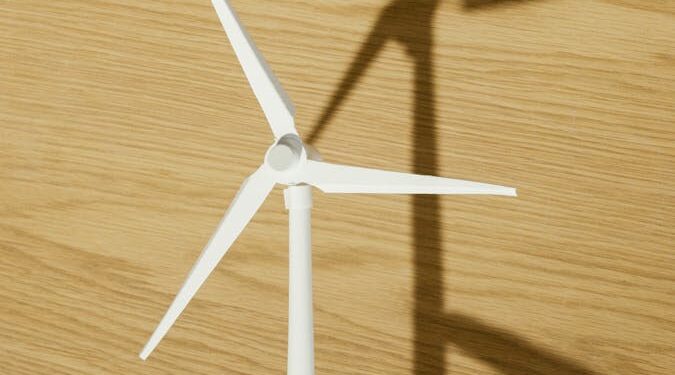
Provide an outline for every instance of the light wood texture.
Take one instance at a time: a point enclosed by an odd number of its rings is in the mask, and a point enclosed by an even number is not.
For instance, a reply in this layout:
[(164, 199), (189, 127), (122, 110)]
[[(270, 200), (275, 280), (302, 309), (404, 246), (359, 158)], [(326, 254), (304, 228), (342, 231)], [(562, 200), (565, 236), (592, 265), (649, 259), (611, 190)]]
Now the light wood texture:
[[(668, 1), (615, 0), (445, 1), (441, 2), (232, 0), (235, 7), (296, 104), (298, 129), (331, 161), (517, 186), (519, 198), (315, 195), (314, 244), (317, 374), (675, 374), (675, 3)], [(275, 191), (152, 357), (144, 363), (137, 356), (245, 176), (255, 169), (272, 137), (208, 1), (61, 0), (51, 1), (0, 0), (0, 370), (2, 374), (277, 374), (286, 372), (287, 222), (280, 188)]]

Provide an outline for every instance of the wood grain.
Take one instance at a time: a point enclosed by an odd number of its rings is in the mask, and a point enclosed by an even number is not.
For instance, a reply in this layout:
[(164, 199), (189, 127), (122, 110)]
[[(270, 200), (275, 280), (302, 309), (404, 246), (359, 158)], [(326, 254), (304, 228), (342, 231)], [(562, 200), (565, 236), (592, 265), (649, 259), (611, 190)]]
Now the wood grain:
[[(675, 370), (675, 6), (671, 1), (609, 0), (450, 1), (232, 1), (297, 106), (297, 126), (327, 160), (397, 170), (423, 172), (519, 187), (519, 198), (482, 197), (331, 196), (316, 193), (314, 233), (317, 374), (673, 374)], [(137, 356), (244, 177), (255, 168), (272, 138), (208, 0), (145, 1), (105, 0), (3, 1), (0, 9), (0, 374), (272, 374), (286, 371), (287, 225), (280, 188), (275, 191), (152, 357), (144, 363)]]

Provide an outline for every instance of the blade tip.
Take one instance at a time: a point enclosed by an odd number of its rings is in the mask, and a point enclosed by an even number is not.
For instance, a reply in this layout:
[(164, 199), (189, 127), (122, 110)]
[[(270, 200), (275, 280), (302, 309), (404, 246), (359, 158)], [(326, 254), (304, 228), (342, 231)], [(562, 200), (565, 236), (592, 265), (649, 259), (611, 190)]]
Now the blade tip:
[(139, 358), (144, 361), (146, 361), (149, 356), (150, 355), (152, 350), (147, 349), (149, 348), (144, 348), (139, 354)]
[(516, 197), (518, 196), (516, 188), (501, 186), (500, 188), (495, 190), (493, 189), (490, 194), (503, 196)]

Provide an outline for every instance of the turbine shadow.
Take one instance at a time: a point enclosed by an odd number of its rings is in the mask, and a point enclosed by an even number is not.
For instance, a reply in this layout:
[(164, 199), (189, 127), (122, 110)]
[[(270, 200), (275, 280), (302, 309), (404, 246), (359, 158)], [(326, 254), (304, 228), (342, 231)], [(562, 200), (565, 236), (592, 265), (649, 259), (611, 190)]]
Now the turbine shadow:
[(464, 0), (463, 5), (463, 9), (467, 11), (471, 11), (475, 10), (484, 9), (490, 7), (498, 6), (503, 5), (507, 5), (511, 3), (525, 2), (534, 1), (532, 0)]
[[(445, 306), (443, 285), (442, 246), (440, 227), (440, 198), (432, 195), (417, 195), (413, 197), (414, 233), (415, 300), (414, 315), (414, 374), (438, 375), (449, 373), (449, 367), (445, 356), (447, 344), (453, 344), (462, 351), (485, 362), (504, 374), (592, 375), (597, 374), (569, 360), (537, 347), (517, 335), (465, 316), (444, 311)], [(414, 144), (414, 173), (433, 175), (438, 173), (435, 96), (434, 91), (434, 66), (432, 57), (433, 35), (433, 18), (440, 1), (436, 0), (413, 1), (393, 0), (380, 14), (376, 23), (357, 54), (307, 140), (311, 144), (315, 142), (365, 72), (369, 65), (388, 41), (396, 41), (402, 45), (414, 63), (414, 108), (412, 117)], [(481, 5), (492, 4), (498, 0), (466, 0), (463, 7), (472, 9)]]

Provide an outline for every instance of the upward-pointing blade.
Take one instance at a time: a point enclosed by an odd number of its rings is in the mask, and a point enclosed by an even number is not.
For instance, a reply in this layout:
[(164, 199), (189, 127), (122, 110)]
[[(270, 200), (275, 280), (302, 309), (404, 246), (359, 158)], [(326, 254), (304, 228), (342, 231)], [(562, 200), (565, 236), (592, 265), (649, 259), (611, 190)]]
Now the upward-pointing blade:
[(144, 361), (156, 347), (171, 327), (204, 282), (257, 211), (276, 183), (266, 171), (267, 167), (263, 166), (245, 180), (213, 235), (190, 272), (185, 282), (149, 340), (141, 352), (140, 356)]
[(211, 0), (218, 15), (222, 25), (254, 93), (262, 108), (274, 135), (277, 139), (286, 134), (297, 134), (294, 123), (294, 108), (290, 99), (275, 76), (262, 55), (238, 18), (235, 12), (227, 0)]
[(478, 194), (516, 196), (516, 189), (509, 187), (441, 177), (394, 172), (335, 164), (308, 160), (305, 169), (301, 178), (303, 182), (315, 186), (326, 193), (363, 193), (386, 194)]

